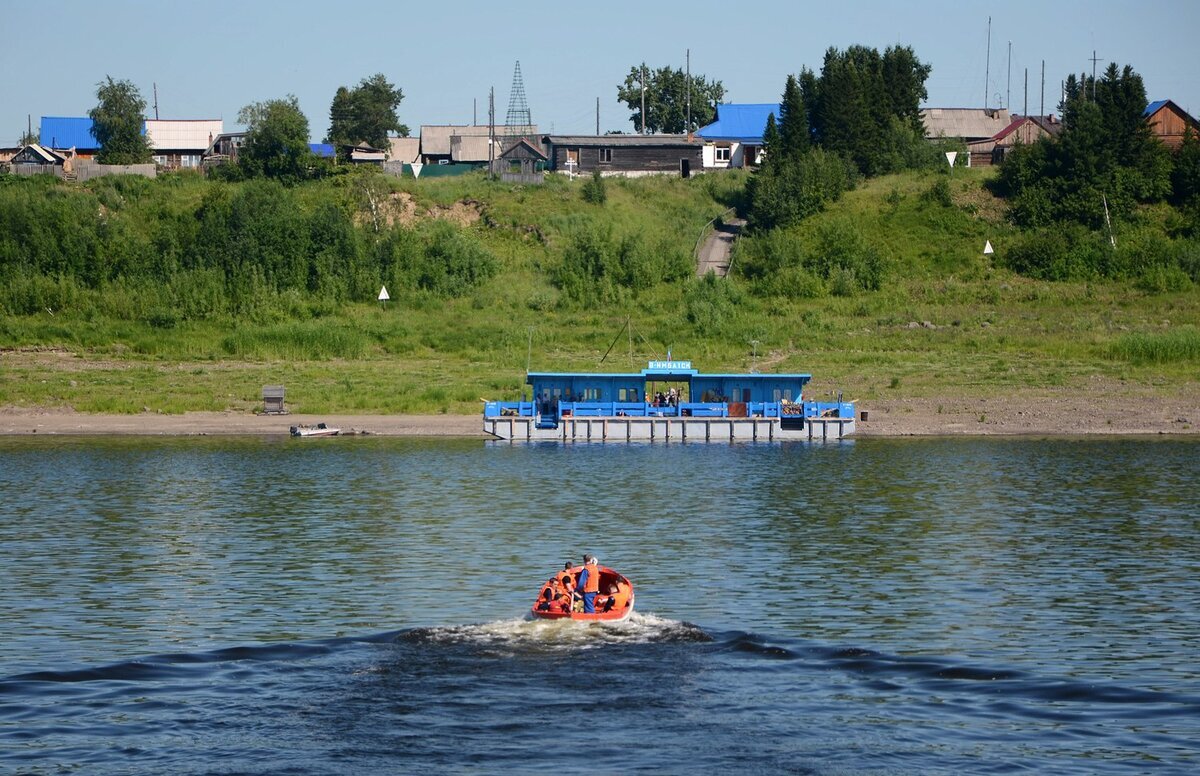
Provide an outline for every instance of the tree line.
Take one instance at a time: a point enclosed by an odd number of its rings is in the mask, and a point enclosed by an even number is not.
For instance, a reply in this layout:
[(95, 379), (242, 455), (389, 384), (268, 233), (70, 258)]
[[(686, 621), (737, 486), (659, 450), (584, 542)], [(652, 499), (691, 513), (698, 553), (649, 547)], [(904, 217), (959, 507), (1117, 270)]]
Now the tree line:
[[(239, 110), (238, 121), (247, 127), (245, 143), (239, 154), (239, 165), (224, 173), (224, 177), (268, 177), (290, 182), (321, 176), (328, 172), (309, 148), (309, 123), (295, 96), (289, 96), (252, 103)], [(402, 89), (388, 81), (383, 73), (364, 78), (357, 86), (338, 88), (331, 102), (329, 127), (325, 139), (343, 155), (346, 147), (360, 143), (387, 150), (391, 133), (406, 138), (410, 129), (398, 119), (397, 111), (404, 97)], [(146, 102), (133, 82), (107, 77), (97, 85), (97, 104), (89, 112), (99, 150), (96, 160), (103, 164), (127, 165), (152, 162), (153, 150), (143, 130)], [(22, 141), (32, 141), (29, 135), (23, 134)]]
[(373, 298), (382, 283), (395, 292), (409, 290), (445, 297), (465, 295), (498, 271), (498, 259), (471, 232), (436, 219), (410, 227), (382, 224), (367, 230), (356, 218), (355, 188), (366, 183), (352, 178), (347, 186), (289, 187), (269, 179), (224, 184), (172, 177), (151, 181), (137, 176), (108, 176), (83, 187), (65, 187), (48, 176), (0, 177), (0, 310), (7, 314), (29, 314), (48, 309), (78, 308), (83, 297), (135, 300), (137, 309), (119, 314), (167, 322), (228, 316), (258, 316), (296, 302), (318, 301), (333, 305)]
[[(1147, 99), (1143, 78), (1129, 65), (1109, 64), (1100, 77), (1069, 75), (1060, 109), (1063, 119), (1060, 135), (1013, 148), (1002, 164), (992, 190), (1007, 199), (1012, 220), (1029, 231), (1007, 254), (1006, 263), (1020, 273), (1047, 279), (1102, 277), (1135, 280), (1156, 290), (1178, 289), (1200, 280), (1200, 143), (1190, 128), (1181, 147), (1173, 153), (1154, 136), (1146, 120)], [(1154, 207), (1168, 207), (1165, 218), (1154, 213)]]

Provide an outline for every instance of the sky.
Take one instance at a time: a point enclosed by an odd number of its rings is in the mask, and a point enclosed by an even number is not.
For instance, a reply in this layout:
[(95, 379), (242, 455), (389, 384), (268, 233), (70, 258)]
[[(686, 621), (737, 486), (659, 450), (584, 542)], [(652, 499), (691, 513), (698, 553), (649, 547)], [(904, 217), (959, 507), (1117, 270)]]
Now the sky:
[[(684, 67), (689, 49), (691, 72), (724, 82), (728, 102), (777, 102), (787, 75), (807, 66), (817, 72), (828, 47), (909, 45), (931, 68), (926, 105), (934, 107), (984, 107), (1006, 106), (1023, 113), (1027, 68), (1029, 113), (1041, 112), (1041, 63), (1045, 61), (1045, 109), (1056, 113), (1060, 82), (1070, 73), (1091, 72), (1094, 50), (1102, 70), (1108, 62), (1131, 65), (1144, 79), (1149, 100), (1169, 98), (1200, 117), (1200, 69), (1193, 54), (1200, 25), (1200, 0), (977, 1), (930, 0), (918, 3), (760, 1), (746, 4), (700, 0), (670, 3), (612, 1), (604, 3), (367, 2), (348, 5), (311, 1), (215, 3), (56, 0), (51, 23), (31, 23), (27, 4), (0, 0), (0, 145), (14, 145), (31, 115), (35, 133), (41, 116), (84, 116), (96, 103), (96, 84), (107, 75), (135, 83), (145, 99), (152, 119), (155, 83), (161, 119), (224, 118), (226, 131), (235, 131), (241, 106), (294, 93), (309, 120), (312, 141), (322, 140), (328, 128), (328, 108), (336, 90), (380, 72), (405, 92), (398, 114), (416, 136), (421, 124), (486, 123), (489, 88), (495, 88), (496, 123), (505, 123), (515, 64), (519, 60), (532, 119), (542, 132), (593, 134), (599, 97), (600, 130), (635, 131), (627, 109), (616, 101), (617, 86), (635, 65)], [(987, 57), (989, 15), (991, 19), (990, 70)]]

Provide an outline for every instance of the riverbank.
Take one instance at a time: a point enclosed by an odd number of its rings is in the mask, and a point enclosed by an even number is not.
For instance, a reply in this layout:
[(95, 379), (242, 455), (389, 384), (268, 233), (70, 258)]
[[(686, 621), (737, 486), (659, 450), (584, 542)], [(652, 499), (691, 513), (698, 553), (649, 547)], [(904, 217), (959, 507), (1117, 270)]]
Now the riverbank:
[[(934, 397), (882, 399), (859, 403), (858, 437), (1037, 435), (1200, 435), (1200, 392), (1194, 391), (1168, 397), (1109, 396), (1078, 393), (1032, 397), (953, 399)], [(213, 435), (287, 435), (292, 425), (323, 422), (349, 433), (383, 436), (485, 438), (480, 415), (306, 415), (261, 415), (243, 412), (214, 412), (115, 414), (78, 413), (68, 410), (37, 410), (11, 407), (0, 409), (0, 435), (137, 435), (164, 436)]]

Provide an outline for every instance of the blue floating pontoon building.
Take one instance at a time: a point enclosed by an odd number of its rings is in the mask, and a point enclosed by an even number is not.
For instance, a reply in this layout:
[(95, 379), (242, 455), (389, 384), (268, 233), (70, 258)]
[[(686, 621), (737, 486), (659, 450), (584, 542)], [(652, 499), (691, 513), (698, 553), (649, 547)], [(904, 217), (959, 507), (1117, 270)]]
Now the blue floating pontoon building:
[(484, 431), (501, 440), (579, 440), (612, 441), (673, 440), (714, 441), (809, 439), (840, 439), (854, 432), (855, 410), (853, 402), (808, 400), (803, 393), (811, 374), (702, 373), (693, 368), (690, 361), (650, 361), (647, 368), (635, 373), (528, 373), (526, 381), (533, 388), (529, 401), (487, 402), (484, 408)]

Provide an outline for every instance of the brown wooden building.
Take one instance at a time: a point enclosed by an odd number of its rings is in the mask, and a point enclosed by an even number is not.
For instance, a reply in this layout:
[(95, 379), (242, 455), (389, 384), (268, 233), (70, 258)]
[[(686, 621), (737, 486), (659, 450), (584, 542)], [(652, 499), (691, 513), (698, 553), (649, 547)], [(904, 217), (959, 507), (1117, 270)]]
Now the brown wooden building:
[(549, 149), (550, 169), (558, 172), (589, 175), (596, 169), (603, 175), (617, 175), (634, 176), (654, 174), (667, 174), (688, 177), (694, 172), (702, 172), (703, 156), (703, 141), (686, 135), (609, 135), (575, 136), (549, 135), (542, 138), (542, 145)]
[(1200, 135), (1200, 123), (1170, 99), (1153, 102), (1149, 104), (1143, 114), (1153, 133), (1157, 137), (1169, 148), (1173, 150), (1177, 149), (1182, 143), (1186, 127), (1190, 126), (1194, 134)]
[[(968, 144), (972, 157), (972, 166), (983, 166), (1002, 163), (1008, 151), (1018, 144), (1028, 145), (1040, 139), (1058, 136), (1062, 129), (1062, 123), (1053, 114), (1046, 116), (1015, 116), (1010, 125), (988, 140)], [(982, 158), (978, 161), (977, 154)]]

